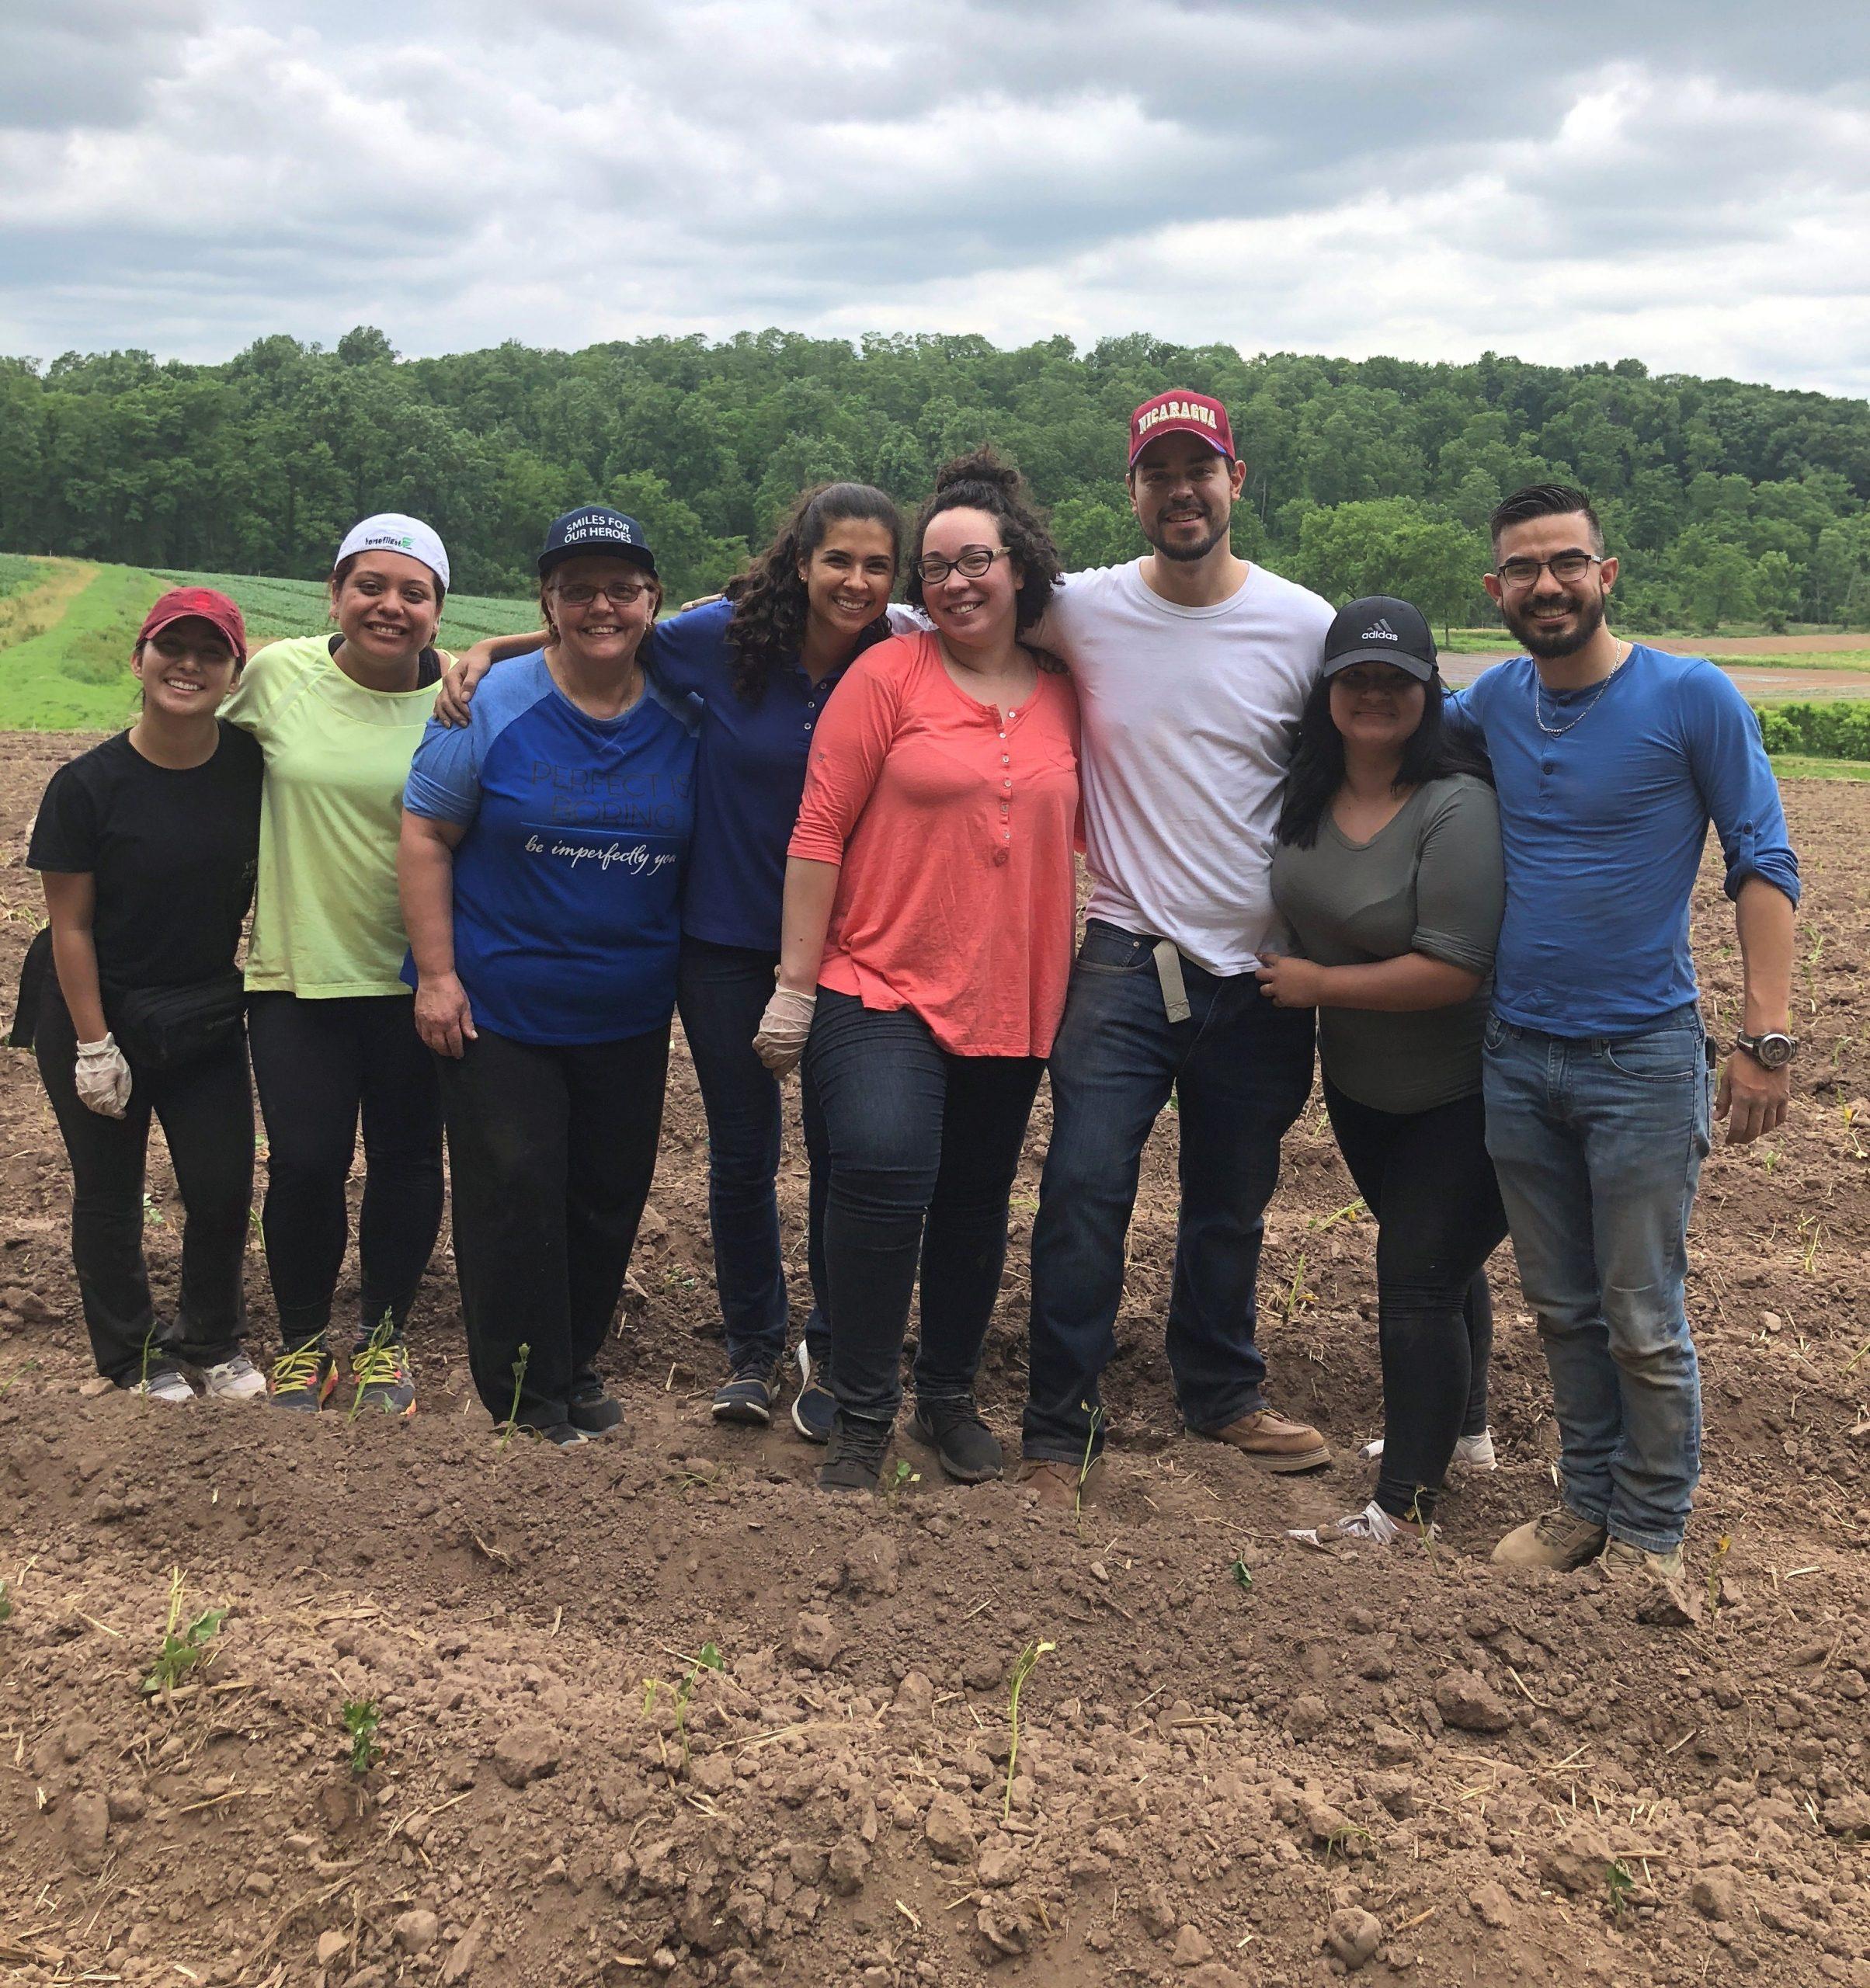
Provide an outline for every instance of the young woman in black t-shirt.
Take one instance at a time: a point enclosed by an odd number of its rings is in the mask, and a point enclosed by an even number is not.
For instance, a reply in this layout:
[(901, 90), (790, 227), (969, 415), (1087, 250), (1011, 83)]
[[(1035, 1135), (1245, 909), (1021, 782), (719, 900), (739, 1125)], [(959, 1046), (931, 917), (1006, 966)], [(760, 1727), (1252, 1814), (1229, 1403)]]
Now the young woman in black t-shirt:
[[(242, 1275), (249, 1222), (254, 1151), (252, 1105), (235, 951), (254, 888), (263, 760), (257, 742), (216, 716), (246, 659), (241, 610), (223, 594), (199, 588), (174, 589), (155, 603), (140, 631), (131, 665), (144, 687), (141, 712), (133, 727), (58, 769), (43, 797), (26, 861), (41, 873), (49, 912), (50, 964), (36, 989), (23, 982), (23, 1011), (36, 998), (32, 1043), (73, 1169), (72, 1256), (99, 1373), (149, 1399), (179, 1402), (194, 1398), (188, 1368), (211, 1398), (261, 1397), (266, 1383), (240, 1349), (245, 1317)], [(162, 1124), (184, 1209), (181, 1287), (173, 1322), (156, 1322), (142, 1247), (146, 1153), (151, 1114)]]

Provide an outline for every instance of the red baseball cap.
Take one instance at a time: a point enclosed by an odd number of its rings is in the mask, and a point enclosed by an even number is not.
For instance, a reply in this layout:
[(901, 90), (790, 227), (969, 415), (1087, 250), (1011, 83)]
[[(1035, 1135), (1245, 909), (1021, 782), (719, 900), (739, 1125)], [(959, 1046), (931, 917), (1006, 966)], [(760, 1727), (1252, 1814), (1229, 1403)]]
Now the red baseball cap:
[(200, 618), (207, 621), (226, 638), (237, 661), (243, 664), (247, 659), (246, 638), (242, 610), (231, 598), (214, 589), (200, 587), (180, 587), (164, 593), (151, 606), (137, 634), (138, 644), (146, 641), (166, 627), (184, 618)]
[(1235, 454), (1230, 423), (1225, 407), (1218, 400), (1184, 389), (1173, 389), (1144, 401), (1132, 414), (1130, 426), (1129, 466), (1132, 468), (1145, 446), (1163, 435), (1177, 432), (1194, 434), (1231, 461)]

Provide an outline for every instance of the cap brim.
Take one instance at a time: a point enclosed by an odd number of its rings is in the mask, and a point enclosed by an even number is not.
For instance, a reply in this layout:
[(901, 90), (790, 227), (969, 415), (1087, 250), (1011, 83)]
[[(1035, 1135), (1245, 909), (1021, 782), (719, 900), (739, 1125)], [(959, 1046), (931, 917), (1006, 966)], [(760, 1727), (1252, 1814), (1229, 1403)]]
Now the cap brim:
[(1177, 421), (1158, 423), (1133, 450), (1129, 459), (1129, 467), (1133, 468), (1142, 454), (1154, 443), (1169, 436), (1183, 434), (1191, 436), (1208, 445), (1215, 454), (1231, 460), (1229, 450), (1211, 432), (1194, 422)]
[(1436, 673), (1437, 666), (1434, 662), (1397, 650), (1372, 647), (1354, 650), (1327, 659), (1321, 673), (1326, 679), (1355, 664), (1366, 661), (1378, 662), (1400, 670), (1423, 683)]
[(537, 563), (537, 572), (541, 579), (560, 565), (572, 558), (587, 556), (610, 557), (637, 564), (653, 577), (658, 576), (654, 556), (648, 547), (620, 540), (585, 542), (558, 547), (540, 555)]
[(147, 621), (138, 634), (138, 641), (147, 641), (180, 622), (192, 620), (201, 621), (209, 627), (227, 643), (231, 654), (238, 660), (245, 661), (245, 650), (221, 623), (198, 608), (182, 608)]

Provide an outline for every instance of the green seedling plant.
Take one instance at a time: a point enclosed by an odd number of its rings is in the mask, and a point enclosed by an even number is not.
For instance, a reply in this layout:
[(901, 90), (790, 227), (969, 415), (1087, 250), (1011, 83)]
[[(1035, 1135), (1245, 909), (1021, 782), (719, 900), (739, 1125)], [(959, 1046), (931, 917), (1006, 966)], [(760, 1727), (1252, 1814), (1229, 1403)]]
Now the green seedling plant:
[(1628, 1908), (1629, 1896), (1635, 1888), (1635, 1881), (1626, 1863), (1620, 1859), (1612, 1861), (1607, 1868), (1606, 1885), (1610, 1910), (1614, 1919), (1620, 1920)]
[(12, 1605), (8, 1583), (3, 1580), (0, 1580), (0, 1622), (3, 1622), (10, 1618), (12, 1612)]
[(381, 1722), (381, 1713), (375, 1702), (370, 1700), (346, 1700), (342, 1708), (342, 1722), (350, 1741), (349, 1767), (353, 1775), (362, 1779), (384, 1757), (376, 1742), (376, 1736)]
[(672, 1685), (657, 1679), (645, 1679), (644, 1713), (648, 1715), (659, 1690), (671, 1693), (676, 1717), (676, 1732), (681, 1745), (680, 1766), (685, 1771), (690, 1755), (690, 1741), (686, 1723), (688, 1708), (700, 1677), (704, 1671), (721, 1672), (725, 1663), (718, 1646), (711, 1640), (704, 1643), (698, 1652), (688, 1660), (688, 1668), (680, 1685)]
[(1731, 1546), (1731, 1536), (1722, 1533), (1715, 1543), (1707, 1576), (1708, 1610), (1711, 1621), (1718, 1614), (1719, 1605), (1721, 1566)]
[(1845, 1135), (1851, 1145), (1855, 1157), (1861, 1160), (1868, 1156), (1858, 1132), (1858, 1121), (1861, 1115), (1852, 1103), (1846, 1102), (1840, 1107), (1840, 1114)]
[(882, 1493), (886, 1503), (892, 1503), (897, 1496), (905, 1486), (921, 1482), (920, 1473), (914, 1471), (906, 1460), (899, 1459), (893, 1471), (883, 1480)]
[(141, 1686), (144, 1695), (172, 1691), (192, 1670), (210, 1658), (214, 1639), (230, 1611), (226, 1607), (206, 1610), (182, 1626), (185, 1591), (179, 1566), (172, 1569), (168, 1615), (165, 1629), (152, 1669)]
[(1026, 1646), (1016, 1662), (1011, 1680), (1009, 1699), (1010, 1744), (1003, 1807), (1003, 1820), (1010, 1816), (1013, 1781), (1017, 1768), (1019, 1736), (1019, 1705), (1022, 1688), (1043, 1656), (1057, 1647), (1054, 1642), (1043, 1641)]
[[(1086, 1437), (1074, 1493), (1074, 1519), (1081, 1519), (1085, 1486), (1096, 1458), (1095, 1447), (1098, 1434), (1106, 1420), (1106, 1412), (1101, 1403), (1087, 1408), (1088, 1418)], [(1088, 1406), (1081, 1402), (1081, 1408)]]
[(1253, 1585), (1252, 1574), (1243, 1558), (1236, 1558), (1230, 1563), (1228, 1572), (1235, 1583), (1244, 1591), (1250, 1591)]
[(530, 1357), (530, 1343), (522, 1343), (517, 1350), (517, 1354), (512, 1369), (514, 1378), (513, 1392), (508, 1418), (496, 1447), (496, 1461), (504, 1452), (517, 1425), (516, 1419), (527, 1365)]

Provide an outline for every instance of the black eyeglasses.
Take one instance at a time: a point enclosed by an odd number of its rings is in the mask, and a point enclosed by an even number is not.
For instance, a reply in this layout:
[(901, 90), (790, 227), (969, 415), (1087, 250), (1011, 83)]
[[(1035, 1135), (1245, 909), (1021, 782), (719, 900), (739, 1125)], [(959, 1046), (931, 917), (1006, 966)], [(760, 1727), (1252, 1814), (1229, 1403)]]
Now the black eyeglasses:
[(958, 572), (967, 578), (980, 578), (987, 573), (996, 559), (1007, 556), (1007, 548), (992, 548), (973, 545), (965, 548), (953, 561), (938, 555), (925, 555), (916, 562), (916, 572), (924, 585), (938, 584), (947, 579), (951, 572)]
[(648, 589), (641, 583), (624, 582), (596, 585), (575, 583), (558, 586), (554, 589), (558, 599), (566, 606), (577, 610), (592, 604), (600, 595), (613, 607), (620, 609), (632, 606)]
[(1548, 571), (1559, 584), (1572, 584), (1583, 578), (1593, 565), (1604, 563), (1601, 557), (1572, 548), (1543, 560), (1520, 556), (1500, 561), (1494, 575), (1503, 586), (1519, 591), (1535, 583), (1542, 569)]

